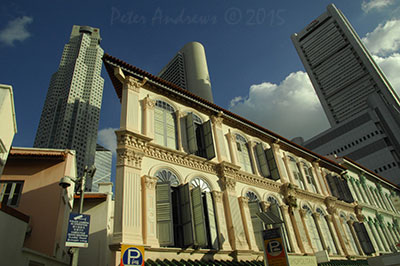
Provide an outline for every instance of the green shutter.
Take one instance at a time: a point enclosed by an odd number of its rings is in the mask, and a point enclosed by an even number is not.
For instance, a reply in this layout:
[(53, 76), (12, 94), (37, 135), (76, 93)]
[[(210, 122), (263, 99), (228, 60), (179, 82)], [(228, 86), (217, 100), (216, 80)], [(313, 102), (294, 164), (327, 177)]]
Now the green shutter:
[(198, 148), (198, 144), (197, 143), (195, 126), (194, 121), (193, 113), (189, 113), (186, 117), (186, 124), (187, 138), (189, 153), (193, 154), (197, 152)]
[(205, 196), (206, 201), (206, 205), (208, 217), (211, 245), (212, 248), (217, 250), (219, 249), (218, 234), (218, 233), (215, 214), (213, 202), (211, 193), (209, 192), (205, 192), (206, 198)]
[(214, 147), (213, 137), (212, 130), (211, 121), (209, 120), (202, 124), (202, 130), (204, 139), (204, 143), (206, 154), (206, 158), (209, 160), (213, 159), (216, 155)]
[(370, 239), (364, 224), (362, 223), (354, 222), (353, 225), (358, 238), (360, 242), (362, 248), (365, 254), (369, 255), (375, 252), (375, 250)]
[(157, 228), (157, 233), (159, 241), (161, 246), (173, 246), (174, 244), (173, 228), (172, 209), (171, 190), (170, 183), (169, 182), (165, 183), (157, 183), (156, 192), (156, 206)]
[(268, 163), (267, 159), (266, 154), (261, 143), (257, 143), (255, 148), (256, 154), (261, 173), (263, 176), (268, 177), (270, 176), (270, 172), (268, 167)]
[(190, 246), (194, 244), (192, 218), (191, 207), (190, 196), (189, 185), (188, 183), (186, 184), (181, 186), (180, 185), (179, 190), (180, 214), (181, 224), (183, 236), (183, 246), (186, 247)]
[(266, 151), (266, 155), (270, 172), (270, 176), (269, 178), (273, 180), (279, 180), (280, 178), (279, 172), (275, 156), (274, 155), (272, 148), (271, 148), (267, 150)]
[(157, 144), (164, 145), (164, 113), (163, 109), (157, 108), (155, 108), (154, 113), (154, 123), (155, 123), (154, 127), (155, 133), (155, 141)]
[(203, 205), (201, 188), (199, 187), (195, 187), (197, 188), (192, 189), (191, 194), (192, 198), (193, 210), (193, 220), (195, 236), (195, 245), (199, 247), (207, 247), (207, 239), (205, 221), (204, 210)]
[(260, 213), (260, 209), (259, 202), (257, 201), (253, 201), (248, 203), (250, 213), (251, 217), (251, 221), (253, 226), (256, 242), (257, 246), (258, 246), (259, 250), (263, 250), (263, 238), (262, 233), (264, 229), (263, 223), (259, 217), (258, 219), (257, 213)]

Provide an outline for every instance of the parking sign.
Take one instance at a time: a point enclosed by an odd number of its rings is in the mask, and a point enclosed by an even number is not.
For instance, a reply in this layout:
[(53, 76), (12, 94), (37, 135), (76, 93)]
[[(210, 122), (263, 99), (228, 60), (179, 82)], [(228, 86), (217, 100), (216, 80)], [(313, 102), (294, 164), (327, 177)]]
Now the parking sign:
[(140, 266), (144, 265), (144, 260), (145, 262), (144, 255), (144, 248), (143, 246), (123, 245), (121, 247), (121, 266)]

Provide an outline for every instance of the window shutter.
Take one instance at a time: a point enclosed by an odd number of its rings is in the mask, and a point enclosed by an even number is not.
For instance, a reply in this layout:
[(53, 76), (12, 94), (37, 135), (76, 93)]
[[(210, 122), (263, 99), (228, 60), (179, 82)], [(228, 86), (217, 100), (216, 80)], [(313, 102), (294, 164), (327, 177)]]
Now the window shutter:
[(166, 118), (165, 131), (166, 129), (166, 142), (167, 143), (163, 144), (170, 148), (175, 149), (176, 149), (176, 139), (175, 120), (175, 113), (165, 112)]
[(194, 118), (192, 113), (189, 113), (186, 117), (186, 124), (187, 138), (189, 153), (193, 154), (197, 152), (198, 148), (196, 136), (196, 130), (194, 123)]
[(369, 255), (375, 252), (375, 250), (370, 239), (364, 224), (362, 223), (354, 222), (353, 225), (362, 248), (365, 254)]
[(347, 202), (351, 203), (354, 202), (354, 199), (350, 190), (348, 182), (346, 179), (344, 179), (342, 180), (344, 187), (345, 193), (347, 200)]
[(154, 120), (155, 124), (154, 128), (155, 132), (155, 141), (157, 144), (164, 145), (164, 113), (163, 109), (157, 108), (155, 108), (154, 113)]
[(3, 200), (3, 198), (5, 194), (5, 190), (7, 185), (7, 183), (0, 183), (0, 202), (4, 201)]
[(173, 228), (172, 209), (171, 190), (170, 183), (169, 182), (165, 183), (157, 183), (156, 192), (156, 205), (157, 227), (157, 233), (159, 241), (161, 246), (173, 246), (174, 244)]
[(190, 246), (194, 244), (192, 218), (191, 207), (190, 196), (189, 185), (188, 183), (179, 187), (179, 198), (180, 206), (181, 224), (183, 235), (183, 246), (186, 247)]
[(253, 201), (248, 203), (249, 208), (253, 227), (257, 246), (258, 246), (259, 250), (263, 250), (263, 238), (262, 233), (264, 230), (263, 222), (261, 220), (257, 215), (260, 211), (259, 201)]
[(205, 223), (205, 219), (203, 205), (201, 189), (200, 187), (197, 187), (192, 189), (191, 193), (193, 206), (193, 222), (194, 226), (195, 238), (194, 244), (199, 247), (207, 247), (207, 239)]
[(257, 143), (255, 148), (256, 152), (256, 156), (258, 161), (261, 173), (263, 176), (268, 177), (270, 176), (270, 172), (268, 167), (268, 163), (267, 159), (266, 154), (261, 143)]
[(211, 121), (209, 120), (202, 124), (202, 129), (204, 140), (205, 149), (206, 153), (206, 158), (209, 160), (213, 159), (216, 155), (214, 147), (213, 137), (212, 130)]
[(328, 182), (329, 187), (331, 191), (332, 195), (339, 198), (338, 193), (338, 192), (335, 181), (335, 177), (330, 174), (328, 174), (327, 173), (326, 178)]
[(206, 202), (209, 225), (210, 233), (211, 246), (212, 248), (217, 250), (219, 249), (218, 234), (218, 233), (215, 214), (213, 202), (211, 193), (209, 192), (205, 192), (206, 198)]
[(271, 148), (267, 150), (266, 151), (266, 155), (270, 172), (270, 176), (269, 178), (273, 180), (279, 180), (280, 178), (280, 177), (276, 160), (274, 154), (272, 150), (272, 148)]

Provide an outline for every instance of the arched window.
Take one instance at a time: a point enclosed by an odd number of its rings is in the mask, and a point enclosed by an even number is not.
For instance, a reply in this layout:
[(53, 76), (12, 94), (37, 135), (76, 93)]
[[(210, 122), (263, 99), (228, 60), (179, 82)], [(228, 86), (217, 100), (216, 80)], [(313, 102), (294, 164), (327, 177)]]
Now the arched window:
[(156, 172), (155, 176), (156, 176), (158, 180), (156, 181), (159, 183), (170, 183), (171, 186), (175, 187), (179, 185), (179, 180), (175, 174), (169, 170), (164, 169)]
[(175, 111), (173, 107), (167, 103), (161, 100), (157, 100), (155, 106), (154, 115), (154, 119), (155, 127), (154, 125), (155, 135), (155, 142), (161, 145), (166, 146), (172, 149), (176, 149), (176, 120)]
[(253, 171), (250, 158), (248, 145), (247, 144), (247, 140), (242, 136), (238, 134), (236, 134), (236, 142), (238, 158), (240, 165), (242, 168), (242, 170), (251, 173), (253, 173)]
[(359, 254), (359, 252), (352, 233), (351, 232), (350, 226), (347, 221), (346, 217), (343, 213), (339, 216), (343, 219), (343, 226), (344, 226), (347, 237), (350, 241), (351, 246), (353, 250), (356, 254)]
[(261, 212), (262, 211), (260, 206), (259, 199), (256, 193), (252, 191), (246, 191), (248, 192), (244, 195), (249, 199), (249, 203), (248, 203), (251, 219), (255, 237), (257, 246), (258, 246), (259, 250), (263, 250), (263, 238), (262, 233), (264, 229), (264, 225), (262, 221), (258, 218), (257, 214)]
[(312, 244), (313, 247), (315, 251), (319, 251), (323, 250), (323, 248), (318, 231), (314, 218), (312, 217), (312, 213), (311, 208), (304, 204), (302, 208), (305, 210), (305, 217), (304, 217)]
[(322, 233), (324, 239), (327, 246), (328, 252), (331, 254), (337, 254), (337, 250), (332, 236), (331, 232), (329, 228), (328, 222), (324, 212), (319, 207), (318, 209), (317, 207), (316, 212), (320, 214), (320, 226)]
[[(279, 217), (283, 222), (284, 220), (283, 215), (280, 209), (279, 204), (276, 198), (269, 196), (267, 199), (267, 200), (270, 204), (268, 211), (272, 212), (275, 216)], [(284, 222), (281, 226), (282, 232), (283, 232), (283, 236), (288, 253), (292, 251), (292, 246), (291, 248), (290, 243), (288, 237), (288, 233), (287, 226)]]
[(296, 160), (292, 157), (289, 156), (289, 166), (290, 170), (293, 174), (293, 176), (295, 180), (301, 189), (305, 190), (305, 186), (304, 179), (298, 166)]
[(318, 192), (314, 176), (312, 171), (312, 167), (307, 165), (308, 164), (303, 163), (303, 169), (308, 183), (310, 188), (311, 188), (312, 192), (317, 193), (319, 193)]

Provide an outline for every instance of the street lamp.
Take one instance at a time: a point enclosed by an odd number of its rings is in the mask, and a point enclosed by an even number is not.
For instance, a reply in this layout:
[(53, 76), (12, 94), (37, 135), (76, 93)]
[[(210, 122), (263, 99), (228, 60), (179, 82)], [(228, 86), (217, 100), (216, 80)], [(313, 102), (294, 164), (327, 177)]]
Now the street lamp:
[[(85, 168), (82, 176), (77, 178), (73, 178), (66, 176), (61, 178), (59, 185), (63, 188), (67, 188), (71, 186), (71, 182), (75, 183), (76, 185), (80, 185), (78, 190), (76, 190), (76, 192), (80, 192), (80, 206), (78, 212), (79, 215), (83, 212), (83, 208), (85, 189), (86, 178), (89, 176), (92, 179), (96, 171), (96, 167), (93, 165), (88, 169), (87, 165)], [(76, 248), (71, 248), (72, 257), (72, 261), (71, 266), (78, 266), (79, 248), (75, 247)]]

